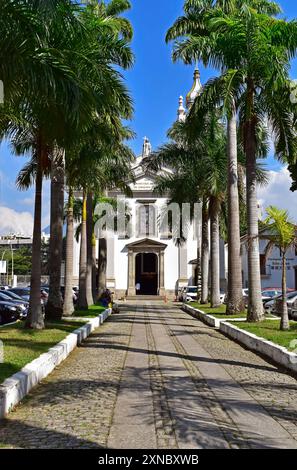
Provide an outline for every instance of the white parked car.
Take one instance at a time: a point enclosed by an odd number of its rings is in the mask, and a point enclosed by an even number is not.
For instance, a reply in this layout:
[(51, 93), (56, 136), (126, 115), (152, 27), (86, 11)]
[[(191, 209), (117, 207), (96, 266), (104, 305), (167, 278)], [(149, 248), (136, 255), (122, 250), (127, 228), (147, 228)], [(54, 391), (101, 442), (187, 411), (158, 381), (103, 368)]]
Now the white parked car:
[(198, 290), (197, 286), (189, 286), (185, 288), (185, 291), (183, 295), (183, 301), (186, 302), (192, 302), (197, 301)]

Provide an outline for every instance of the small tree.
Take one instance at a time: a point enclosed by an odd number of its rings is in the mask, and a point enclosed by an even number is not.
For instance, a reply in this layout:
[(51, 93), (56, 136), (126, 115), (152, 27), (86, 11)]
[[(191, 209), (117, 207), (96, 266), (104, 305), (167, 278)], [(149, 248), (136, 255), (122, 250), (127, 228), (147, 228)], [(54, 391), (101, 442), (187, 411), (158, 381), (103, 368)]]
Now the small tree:
[(267, 217), (264, 223), (267, 226), (269, 242), (266, 248), (266, 256), (273, 246), (279, 247), (282, 260), (282, 298), (281, 321), (280, 329), (284, 331), (290, 329), (287, 304), (287, 277), (286, 255), (289, 249), (297, 244), (296, 230), (296, 226), (290, 219), (287, 211), (273, 206), (270, 206), (267, 210)]

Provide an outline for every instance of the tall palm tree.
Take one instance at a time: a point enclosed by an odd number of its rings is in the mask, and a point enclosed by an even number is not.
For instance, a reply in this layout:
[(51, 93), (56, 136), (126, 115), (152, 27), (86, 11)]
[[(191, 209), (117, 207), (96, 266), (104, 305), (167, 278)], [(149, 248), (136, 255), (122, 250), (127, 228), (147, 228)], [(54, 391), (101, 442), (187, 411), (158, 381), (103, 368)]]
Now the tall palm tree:
[(74, 212), (73, 208), (74, 204), (73, 190), (71, 186), (69, 186), (68, 193), (68, 198), (66, 212), (66, 224), (67, 228), (66, 235), (66, 250), (65, 267), (64, 288), (65, 286), (64, 295), (63, 312), (63, 316), (67, 317), (72, 316), (74, 311), (73, 294), (73, 262), (74, 240)]
[[(105, 145), (97, 141), (97, 146), (93, 139), (81, 149), (79, 156), (81, 173), (77, 181), (78, 187), (82, 188), (86, 198), (88, 194), (100, 191), (117, 187), (130, 194), (127, 184), (127, 180), (131, 174), (131, 163), (134, 155), (130, 149), (122, 143), (120, 138), (118, 141), (114, 140), (111, 145)], [(80, 262), (81, 266), (80, 275), (80, 290), (81, 302), (79, 299), (79, 307), (86, 308), (92, 304), (92, 287), (93, 283), (92, 278), (94, 272), (93, 265), (93, 251), (92, 240), (94, 239), (92, 213), (92, 202), (90, 199), (89, 204), (89, 210), (85, 213), (86, 221), (82, 217), (81, 240), (81, 257)], [(120, 135), (125, 135), (125, 139), (132, 134), (127, 128), (121, 128)], [(89, 256), (87, 256), (87, 247), (85, 250), (85, 237), (89, 237)], [(86, 225), (86, 230), (84, 233), (84, 222)], [(87, 212), (89, 215), (87, 224)]]
[(63, 303), (61, 291), (61, 265), (63, 241), (63, 219), (65, 175), (65, 154), (63, 149), (60, 149), (55, 146), (53, 150), (51, 162), (51, 183), (50, 224), (50, 236), (49, 259), (49, 295), (45, 310), (47, 319), (60, 320), (63, 314)]
[[(227, 95), (235, 101), (241, 127), (247, 164), (247, 207), (249, 246), (248, 250), (249, 278), (249, 321), (260, 321), (264, 318), (261, 291), (258, 231), (258, 214), (256, 184), (256, 160), (259, 134), (258, 129), (267, 116), (272, 125), (278, 153), (294, 158), (294, 136), (292, 130), (292, 107), (289, 101), (287, 67), (290, 59), (296, 52), (296, 24), (273, 18), (280, 10), (279, 6), (271, 2), (244, 1), (216, 2), (198, 1), (185, 1), (186, 16), (177, 21), (168, 34), (167, 39), (175, 39), (182, 36), (187, 36), (184, 40), (176, 42), (174, 58), (181, 58), (188, 63), (201, 58), (206, 65), (210, 64), (222, 70), (222, 77), (214, 80), (208, 91), (208, 97), (212, 95), (211, 103), (215, 106)], [(277, 98), (282, 97), (283, 104), (286, 96), (286, 104), (280, 107)], [(238, 252), (238, 247), (234, 251)]]
[[(155, 170), (163, 166), (173, 169), (173, 174), (169, 176), (162, 176), (157, 179), (156, 191), (163, 193), (169, 192), (171, 202), (194, 204), (203, 199), (202, 246), (202, 277), (203, 303), (208, 300), (208, 241), (209, 219), (211, 226), (211, 303), (214, 308), (220, 304), (220, 258), (219, 248), (220, 240), (219, 217), (222, 201), (224, 200), (227, 180), (226, 151), (225, 153), (226, 140), (224, 127), (220, 121), (218, 111), (208, 115), (199, 131), (194, 137), (189, 139), (187, 135), (188, 123), (179, 123), (174, 126), (173, 130), (168, 134), (176, 139), (162, 147), (148, 159), (148, 165)], [(186, 237), (187, 233), (182, 235)]]
[(266, 257), (273, 247), (279, 248), (282, 260), (282, 297), (281, 320), (280, 328), (284, 331), (290, 329), (289, 316), (288, 318), (287, 295), (287, 283), (286, 279), (287, 267), (286, 259), (288, 250), (297, 246), (296, 225), (290, 220), (288, 212), (273, 206), (267, 207), (267, 217), (264, 223), (266, 225), (267, 235), (269, 242), (266, 248)]
[(201, 264), (201, 304), (207, 304), (209, 299), (209, 247), (210, 243), (209, 242), (209, 217), (208, 200), (206, 196), (203, 196), (202, 205), (202, 234), (201, 241), (202, 239)]
[[(79, 290), (78, 309), (88, 309), (89, 305), (89, 300), (87, 296), (87, 261), (88, 263), (87, 254), (87, 194), (85, 189), (83, 193), (82, 206), (82, 210), (81, 233), (80, 254), (79, 269)], [(93, 303), (91, 301), (91, 306)]]
[(32, 158), (24, 167), (19, 174), (16, 183), (18, 188), (22, 190), (26, 190), (35, 183), (34, 225), (33, 232), (31, 282), (30, 311), (30, 316), (26, 326), (32, 328), (41, 329), (44, 327), (44, 323), (41, 306), (41, 291), (40, 287), (41, 269), (40, 257), (34, 256), (37, 252), (41, 253), (41, 235), (42, 205), (42, 192), (43, 178), (50, 176), (50, 168), (49, 151), (43, 144), (43, 139), (37, 128), (34, 130), (31, 125), (27, 126), (11, 129), (13, 149), (17, 155), (29, 152), (32, 154)]
[[(35, 139), (32, 149), (35, 155), (36, 163), (36, 196), (32, 258), (32, 271), (30, 309), (26, 325), (33, 328), (39, 328), (43, 326), (43, 321), (40, 305), (40, 282), (41, 206), (42, 174), (48, 160), (50, 152), (49, 125), (45, 126), (41, 120), (45, 121), (50, 118), (42, 110), (42, 104), (57, 100), (66, 107), (70, 102), (65, 98), (73, 95), (74, 73), (66, 64), (64, 58), (59, 49), (51, 44), (51, 38), (54, 33), (65, 31), (64, 36), (69, 32), (71, 23), (75, 23), (74, 28), (77, 34), (83, 31), (77, 19), (76, 8), (70, 1), (62, 0), (56, 0), (50, 3), (37, 0), (33, 2), (9, 0), (1, 8), (0, 19), (2, 35), (0, 48), (1, 60), (1, 77), (4, 82), (6, 95), (5, 106), (9, 113), (13, 111), (6, 127), (1, 129), (9, 135), (13, 135), (19, 123), (21, 127), (30, 127), (31, 134)], [(63, 82), (63, 88), (64, 102), (61, 94), (58, 99), (58, 85)]]
[[(104, 33), (107, 39), (112, 33), (112, 41), (109, 41), (109, 48), (101, 55), (100, 60), (103, 59), (107, 67), (113, 63), (126, 68), (130, 66), (132, 57), (129, 60), (129, 54), (128, 43), (132, 36), (132, 28), (130, 24), (127, 20), (123, 20), (122, 29), (115, 26), (121, 22), (121, 18), (115, 17), (125, 10), (123, 4), (116, 9), (114, 4), (114, 11), (102, 7), (101, 3), (97, 3), (97, 7), (88, 6), (81, 14), (82, 21), (87, 28), (90, 22), (96, 26), (90, 29), (91, 36), (97, 37), (99, 30)], [(53, 259), (51, 264), (53, 267), (50, 274), (50, 289), (48, 302), (46, 311), (48, 316), (57, 317), (61, 316), (62, 308), (60, 292), (60, 284), (59, 275), (62, 258), (62, 227), (61, 223), (63, 215), (62, 209), (64, 204), (56, 205), (52, 210), (52, 215), (54, 219), (51, 224), (52, 229), (51, 239), (52, 253), (58, 253)], [(94, 286), (91, 285), (92, 277), (90, 264), (93, 257), (93, 244), (90, 226), (90, 214), (92, 203), (92, 198), (91, 193), (87, 193), (87, 257), (88, 259), (86, 277), (86, 284), (87, 288), (85, 301), (83, 302), (84, 306), (93, 304), (93, 296)], [(122, 102), (126, 93), (124, 89), (116, 88), (120, 84), (115, 76), (113, 82), (109, 84), (113, 93), (112, 97), (109, 89), (109, 102), (106, 104), (100, 95), (100, 115), (104, 113), (104, 106), (107, 104), (109, 108), (113, 101), (113, 113), (118, 112), (119, 116), (128, 117), (127, 112), (119, 110), (117, 101), (121, 92), (122, 96), (120, 98)], [(87, 78), (94, 90), (98, 87), (98, 76), (95, 77), (97, 82), (91, 80), (94, 78), (89, 76)], [(130, 26), (131, 34), (123, 34), (124, 40), (120, 41), (124, 24), (128, 32)], [(81, 126), (82, 130), (82, 134), (78, 133), (76, 140), (85, 138), (83, 126)], [(73, 146), (73, 137), (70, 133), (70, 146)], [(127, 94), (125, 107), (130, 104)], [(84, 254), (83, 246), (85, 241), (82, 238), (82, 253)], [(67, 292), (69, 303), (71, 291)], [(66, 140), (64, 145), (69, 146)], [(85, 277), (82, 270), (82, 278)], [(94, 260), (93, 262), (93, 272), (94, 270)], [(93, 53), (97, 50), (94, 48)]]

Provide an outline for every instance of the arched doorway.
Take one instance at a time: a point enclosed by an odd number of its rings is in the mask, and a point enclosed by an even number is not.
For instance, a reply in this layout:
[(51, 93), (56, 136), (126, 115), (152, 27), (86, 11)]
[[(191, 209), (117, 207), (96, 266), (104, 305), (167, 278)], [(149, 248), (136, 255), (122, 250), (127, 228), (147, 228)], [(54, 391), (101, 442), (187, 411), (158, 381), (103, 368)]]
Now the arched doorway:
[(135, 270), (135, 285), (140, 288), (135, 290), (137, 295), (151, 295), (155, 296), (158, 295), (159, 280), (158, 271), (158, 257), (156, 253), (140, 253), (136, 255), (135, 262), (136, 263)]

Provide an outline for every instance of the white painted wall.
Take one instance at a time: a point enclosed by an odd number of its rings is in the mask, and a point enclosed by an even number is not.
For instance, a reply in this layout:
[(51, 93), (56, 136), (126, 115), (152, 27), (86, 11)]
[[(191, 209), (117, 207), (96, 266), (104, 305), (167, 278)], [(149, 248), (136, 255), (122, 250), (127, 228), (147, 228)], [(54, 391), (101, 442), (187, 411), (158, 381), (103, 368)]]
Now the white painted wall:
[[(262, 287), (263, 289), (271, 287), (281, 287), (281, 276), (282, 278), (281, 259), (279, 249), (275, 247), (270, 253), (267, 259), (266, 266), (266, 276), (261, 276)], [(297, 258), (295, 248), (293, 248), (288, 251), (287, 256), (287, 287), (291, 289), (296, 289), (296, 278)], [(242, 252), (243, 274), (244, 287), (248, 287), (248, 273), (247, 250), (246, 245), (242, 245)], [(269, 241), (265, 239), (261, 239), (259, 244), (260, 248), (260, 254), (265, 254), (265, 249)]]

